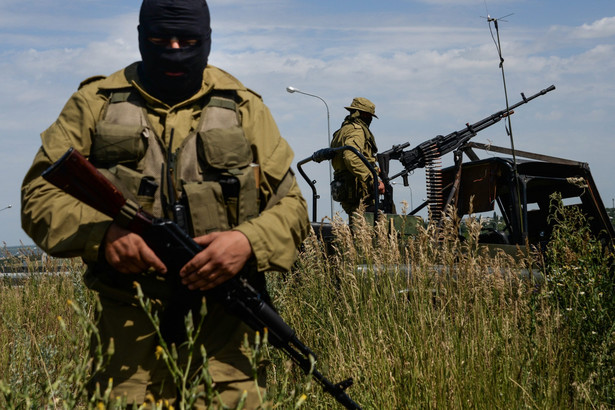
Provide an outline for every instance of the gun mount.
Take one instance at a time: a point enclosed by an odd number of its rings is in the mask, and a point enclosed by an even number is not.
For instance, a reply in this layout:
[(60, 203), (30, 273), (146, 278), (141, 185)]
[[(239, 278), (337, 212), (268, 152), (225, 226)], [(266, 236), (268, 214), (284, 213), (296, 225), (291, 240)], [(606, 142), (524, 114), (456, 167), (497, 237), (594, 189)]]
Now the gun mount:
[(448, 199), (446, 205), (454, 204), (459, 217), (484, 213), (499, 214), (498, 220), (485, 225), (479, 238), (479, 242), (504, 248), (508, 245), (522, 245), (526, 242), (539, 248), (543, 247), (550, 238), (554, 222), (549, 219), (552, 193), (560, 193), (564, 207), (577, 208), (587, 217), (593, 235), (611, 246), (615, 240), (615, 232), (609, 218), (587, 163), (529, 152), (516, 150), (516, 157), (521, 159), (514, 162), (511, 157), (491, 157), (481, 160), (473, 153), (476, 149), (508, 155), (512, 155), (512, 150), (507, 148), (471, 142), (464, 146), (464, 150), (472, 160), (441, 169), (442, 190), (440, 195)]

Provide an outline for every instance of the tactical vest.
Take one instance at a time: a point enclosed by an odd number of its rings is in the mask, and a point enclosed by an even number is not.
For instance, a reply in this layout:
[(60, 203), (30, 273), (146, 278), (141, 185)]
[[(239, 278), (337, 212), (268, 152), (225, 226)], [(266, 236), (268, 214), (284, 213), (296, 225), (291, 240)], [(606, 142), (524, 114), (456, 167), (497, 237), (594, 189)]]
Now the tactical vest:
[(172, 141), (166, 144), (149, 123), (144, 100), (136, 90), (129, 88), (112, 92), (97, 124), (90, 154), (90, 161), (119, 188), (125, 197), (137, 202), (143, 209), (157, 217), (168, 217), (168, 204), (177, 198), (187, 211), (189, 221), (188, 230), (192, 236), (199, 236), (210, 232), (227, 230), (259, 214), (258, 165), (254, 164), (250, 144), (243, 132), (235, 92), (213, 92), (204, 97), (201, 115), (197, 126), (174, 152), (170, 152)]
[[(348, 169), (344, 163), (343, 156), (345, 154), (341, 151), (336, 154), (336, 158), (331, 162), (334, 169), (334, 178), (330, 186), (332, 199), (337, 202), (358, 204), (363, 199), (367, 201), (372, 194), (372, 186), (371, 178), (367, 181), (360, 180), (352, 171)], [(331, 145), (332, 148), (337, 148), (345, 145), (345, 141), (340, 140), (340, 135), (346, 126), (351, 126), (356, 129), (360, 128), (364, 134), (366, 146), (361, 148), (359, 152), (364, 155), (367, 151), (366, 159), (376, 167), (376, 161), (373, 156), (377, 151), (377, 148), (374, 137), (370, 129), (361, 121), (356, 120), (352, 115), (348, 115), (345, 119), (340, 128), (333, 135), (333, 139)]]

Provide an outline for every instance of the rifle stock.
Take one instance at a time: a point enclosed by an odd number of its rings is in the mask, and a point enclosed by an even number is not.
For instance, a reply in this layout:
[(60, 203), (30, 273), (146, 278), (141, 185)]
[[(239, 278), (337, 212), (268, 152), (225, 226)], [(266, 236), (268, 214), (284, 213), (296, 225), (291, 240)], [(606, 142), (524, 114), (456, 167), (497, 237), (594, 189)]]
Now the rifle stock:
[(113, 217), (119, 213), (126, 201), (120, 191), (112, 184), (88, 161), (77, 151), (71, 147), (63, 156), (46, 170), (42, 175), (46, 180), (70, 195), (103, 213), (108, 216)]
[[(335, 384), (324, 377), (313, 365), (316, 355), (298, 339), (295, 332), (246, 280), (241, 273), (230, 280), (210, 291), (205, 292), (206, 297), (211, 297), (237, 316), (254, 330), (263, 333), (267, 331), (272, 345), (280, 349), (288, 356), (307, 374), (311, 374), (328, 394), (332, 395), (341, 405), (348, 409), (361, 409), (344, 391), (354, 383), (351, 378)], [(60, 159), (43, 172), (42, 177), (55, 186), (79, 200), (111, 218), (116, 218), (127, 207), (136, 206), (125, 199), (121, 192), (77, 150), (70, 148)], [(184, 265), (203, 249), (173, 221), (162, 218), (156, 218), (137, 207), (133, 218), (128, 224), (127, 228), (143, 237), (145, 241), (166, 265), (170, 274), (177, 274)]]
[[(109, 217), (114, 218), (119, 215), (127, 203), (122, 193), (92, 164), (80, 153), (71, 147), (58, 160), (42, 173), (42, 177), (50, 183), (84, 203)], [(154, 218), (143, 211), (139, 210), (136, 217), (131, 223), (130, 230), (140, 233), (153, 223)]]

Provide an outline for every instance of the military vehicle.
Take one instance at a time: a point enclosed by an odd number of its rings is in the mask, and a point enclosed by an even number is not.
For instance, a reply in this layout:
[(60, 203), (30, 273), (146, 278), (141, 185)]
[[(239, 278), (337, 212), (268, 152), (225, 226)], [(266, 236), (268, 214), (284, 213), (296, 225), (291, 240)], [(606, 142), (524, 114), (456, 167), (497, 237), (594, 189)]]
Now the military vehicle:
[[(362, 161), (370, 168), (374, 177), (374, 196), (381, 216), (389, 220), (390, 229), (406, 228), (401, 234), (415, 234), (417, 225), (424, 222), (416, 214), (428, 206), (430, 218), (438, 220), (443, 217), (443, 211), (450, 205), (454, 206), (459, 217), (463, 218), (469, 215), (496, 215), (500, 223), (487, 223), (478, 242), (512, 252), (526, 243), (542, 249), (550, 237), (553, 225), (549, 217), (550, 198), (553, 193), (560, 193), (564, 206), (579, 208), (586, 216), (594, 235), (610, 245), (615, 241), (615, 233), (587, 163), (469, 141), (480, 131), (513, 114), (514, 109), (555, 89), (552, 85), (528, 98), (523, 94), (520, 102), (445, 136), (440, 135), (422, 143), (412, 149), (406, 149), (410, 143), (395, 145), (389, 150), (377, 154), (379, 174), (364, 157)], [(425, 168), (427, 188), (427, 200), (406, 215), (395, 214), (392, 181), (400, 176), (408, 186), (407, 176), (416, 168)], [(309, 161), (321, 162), (332, 159), (338, 150), (349, 149), (361, 158), (361, 154), (353, 147), (323, 148), (298, 163), (298, 170), (312, 188), (313, 210), (312, 226), (326, 240), (331, 238), (331, 225), (317, 219), (316, 210), (318, 196), (314, 181), (310, 180), (302, 166)], [(456, 164), (443, 169), (439, 166), (441, 156), (453, 151)], [(389, 174), (391, 160), (399, 160), (404, 170), (394, 175)], [(385, 183), (385, 193), (382, 198), (378, 195), (376, 175)], [(489, 151), (491, 155), (485, 159), (478, 158), (476, 150)], [(367, 214), (367, 219), (374, 220), (373, 214)], [(493, 153), (509, 155), (493, 157)]]

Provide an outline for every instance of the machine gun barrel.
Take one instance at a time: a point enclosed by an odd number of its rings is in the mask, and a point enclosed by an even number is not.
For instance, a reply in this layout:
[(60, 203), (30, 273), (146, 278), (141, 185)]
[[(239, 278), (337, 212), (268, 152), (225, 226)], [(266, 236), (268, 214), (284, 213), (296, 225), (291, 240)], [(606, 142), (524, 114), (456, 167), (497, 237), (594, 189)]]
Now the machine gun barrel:
[(514, 109), (529, 102), (534, 99), (555, 89), (554, 84), (529, 97), (527, 97), (521, 92), (522, 100), (506, 109), (497, 112), (473, 124), (466, 124), (466, 127), (445, 136), (440, 135), (422, 143), (414, 148), (401, 153), (399, 159), (405, 169), (392, 177), (387, 178), (389, 181), (403, 175), (406, 175), (414, 169), (425, 167), (426, 152), (431, 151), (436, 151), (439, 155), (443, 155), (457, 149), (465, 144), (479, 132), (495, 124), (504, 118), (514, 113)]
[[(426, 167), (428, 157), (434, 158), (456, 150), (463, 146), (479, 132), (493, 125), (502, 119), (514, 113), (514, 109), (530, 101), (555, 89), (554, 84), (527, 98), (522, 92), (522, 100), (473, 124), (467, 123), (465, 127), (445, 136), (439, 135), (418, 145), (412, 149), (403, 151), (405, 147), (409, 146), (409, 143), (395, 145), (389, 150), (377, 154), (380, 171), (379, 175), (385, 186), (385, 191), (382, 209), (387, 213), (393, 211), (393, 191), (391, 181), (401, 176), (403, 178), (404, 186), (408, 185), (407, 177), (414, 169)], [(393, 176), (389, 176), (389, 163), (391, 159), (399, 160), (405, 168)]]

